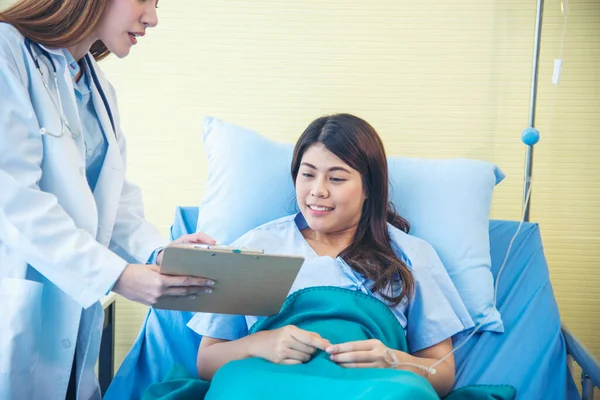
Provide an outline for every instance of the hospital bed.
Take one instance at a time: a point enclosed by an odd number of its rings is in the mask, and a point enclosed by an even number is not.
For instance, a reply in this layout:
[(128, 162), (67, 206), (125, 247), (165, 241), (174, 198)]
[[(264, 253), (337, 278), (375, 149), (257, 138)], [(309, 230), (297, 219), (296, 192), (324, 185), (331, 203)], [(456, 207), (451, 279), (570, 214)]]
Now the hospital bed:
[[(457, 378), (455, 388), (475, 384), (509, 384), (516, 387), (519, 399), (581, 399), (571, 371), (573, 361), (582, 366), (582, 390), (584, 399), (593, 399), (593, 386), (600, 387), (600, 365), (590, 353), (562, 324), (550, 280), (538, 224), (525, 222), (513, 244), (510, 256), (502, 273), (498, 290), (498, 306), (507, 331), (501, 334), (486, 332), (477, 334), (456, 352)], [(138, 399), (149, 384), (161, 381), (169, 369), (179, 363), (195, 375), (196, 353), (201, 338), (186, 326), (193, 313), (159, 310), (150, 308), (136, 341), (117, 372), (105, 395), (105, 399)], [(520, 223), (512, 221), (491, 220), (489, 226), (493, 274), (495, 278), (510, 242)], [(178, 207), (171, 230), (172, 239), (195, 231), (198, 214), (198, 207)]]

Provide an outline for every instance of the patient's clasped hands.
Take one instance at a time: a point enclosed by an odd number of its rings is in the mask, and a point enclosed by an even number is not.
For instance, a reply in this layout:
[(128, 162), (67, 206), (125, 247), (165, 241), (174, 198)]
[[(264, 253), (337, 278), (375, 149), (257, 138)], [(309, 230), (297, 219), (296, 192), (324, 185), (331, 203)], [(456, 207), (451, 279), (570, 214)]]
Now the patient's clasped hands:
[(293, 325), (288, 325), (271, 331), (262, 331), (251, 336), (255, 339), (251, 342), (249, 349), (251, 356), (262, 358), (274, 363), (288, 365), (301, 364), (309, 361), (318, 350), (326, 351), (330, 355), (330, 359), (345, 368), (390, 368), (390, 363), (387, 359), (387, 348), (381, 341), (374, 339), (361, 341), (349, 342), (333, 345), (326, 339), (322, 338), (319, 334), (301, 329)]
[(350, 368), (389, 368), (392, 363), (388, 359), (387, 347), (380, 341), (375, 338), (370, 340), (348, 342), (329, 346), (325, 351), (330, 355), (330, 359), (343, 367)]
[(277, 364), (288, 364), (286, 365), (300, 364), (309, 361), (318, 349), (324, 350), (332, 344), (316, 333), (303, 330), (293, 325), (288, 325), (274, 330), (259, 332), (251, 336), (253, 339), (249, 349), (250, 353), (253, 357), (259, 357)]

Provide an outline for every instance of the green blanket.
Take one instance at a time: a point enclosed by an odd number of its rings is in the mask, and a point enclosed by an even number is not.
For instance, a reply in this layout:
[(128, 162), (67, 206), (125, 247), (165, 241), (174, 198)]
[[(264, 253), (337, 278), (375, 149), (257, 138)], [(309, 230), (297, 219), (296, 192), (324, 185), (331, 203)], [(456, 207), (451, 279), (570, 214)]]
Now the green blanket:
[[(433, 388), (426, 379), (411, 372), (389, 369), (360, 369), (344, 368), (331, 361), (326, 353), (319, 351), (309, 362), (298, 365), (279, 365), (257, 358), (233, 361), (220, 368), (214, 376), (212, 382), (207, 382), (191, 376), (181, 367), (174, 367), (162, 382), (151, 385), (144, 394), (143, 400), (251, 399), (328, 399), (332, 398), (378, 400), (391, 399), (439, 399)], [(313, 287), (296, 292), (287, 299), (279, 313), (256, 324), (250, 329), (250, 334), (265, 330), (272, 330), (290, 324), (306, 330), (316, 332), (333, 343), (364, 340), (376, 338), (390, 348), (407, 351), (407, 344), (403, 329), (388, 307), (377, 299), (358, 292), (332, 287)], [(506, 400), (515, 398), (514, 388), (507, 386), (476, 386), (457, 390), (449, 395), (446, 399), (459, 400)]]

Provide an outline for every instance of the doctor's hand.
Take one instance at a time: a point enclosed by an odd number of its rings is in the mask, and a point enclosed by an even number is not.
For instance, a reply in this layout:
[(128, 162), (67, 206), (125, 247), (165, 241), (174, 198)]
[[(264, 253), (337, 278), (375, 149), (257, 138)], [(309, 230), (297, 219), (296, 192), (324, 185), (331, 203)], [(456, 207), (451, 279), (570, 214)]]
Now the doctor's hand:
[[(386, 352), (387, 348), (382, 342), (376, 339), (348, 342), (330, 346), (325, 350), (330, 355), (330, 359), (342, 367), (351, 368), (389, 368), (391, 364), (390, 357)], [(396, 351), (393, 353), (397, 354), (400, 353)]]
[(301, 364), (310, 360), (318, 349), (324, 350), (331, 345), (329, 341), (322, 338), (319, 334), (301, 329), (292, 325), (288, 325), (277, 329), (269, 331), (262, 331), (252, 335), (252, 341), (249, 347), (249, 351), (252, 357), (257, 357), (262, 358), (277, 364)]
[[(216, 242), (215, 240), (206, 234), (201, 232), (197, 232), (192, 234), (184, 235), (169, 244), (167, 247), (173, 246), (173, 245), (189, 243), (214, 245)], [(160, 266), (162, 264), (163, 252), (162, 249), (158, 254), (156, 258), (156, 264)]]
[(151, 306), (162, 296), (193, 296), (203, 293), (210, 293), (214, 282), (208, 279), (189, 276), (171, 276), (160, 274), (159, 267), (155, 265), (135, 264), (129, 264), (124, 270), (112, 289), (112, 291), (117, 293), (130, 300)]

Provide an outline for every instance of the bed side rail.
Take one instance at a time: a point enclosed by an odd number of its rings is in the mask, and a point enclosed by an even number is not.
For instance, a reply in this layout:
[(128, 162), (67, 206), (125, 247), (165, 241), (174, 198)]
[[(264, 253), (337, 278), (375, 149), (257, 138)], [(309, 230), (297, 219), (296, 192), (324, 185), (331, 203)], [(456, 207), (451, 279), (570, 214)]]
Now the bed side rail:
[(582, 369), (581, 383), (582, 387), (582, 400), (594, 400), (594, 387), (600, 388), (600, 363), (591, 353), (575, 336), (563, 322), (561, 326), (562, 333), (565, 339), (567, 348), (567, 353)]

